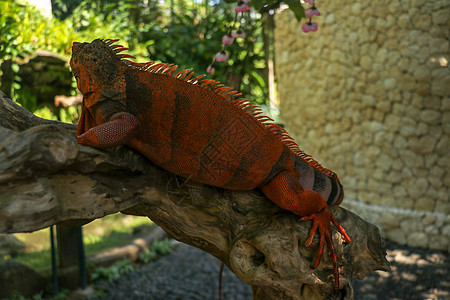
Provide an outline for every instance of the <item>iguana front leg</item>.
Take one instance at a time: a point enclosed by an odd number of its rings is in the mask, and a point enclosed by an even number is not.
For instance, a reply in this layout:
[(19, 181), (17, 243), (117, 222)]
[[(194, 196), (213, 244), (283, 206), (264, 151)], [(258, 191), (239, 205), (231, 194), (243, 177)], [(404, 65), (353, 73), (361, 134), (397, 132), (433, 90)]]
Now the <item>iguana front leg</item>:
[(109, 121), (97, 126), (93, 127), (81, 135), (77, 136), (78, 143), (99, 148), (108, 148), (124, 144), (128, 141), (138, 132), (140, 127), (141, 127), (140, 122), (136, 117), (131, 114), (124, 112), (120, 112), (113, 115), (112, 116)]
[(311, 190), (304, 190), (299, 182), (299, 176), (291, 172), (285, 171), (278, 174), (269, 182), (265, 185), (260, 187), (264, 194), (277, 205), (284, 209), (291, 211), (300, 216), (303, 216), (301, 220), (312, 220), (313, 222), (308, 238), (306, 242), (306, 247), (312, 244), (317, 231), (320, 233), (319, 248), (317, 256), (314, 263), (314, 268), (318, 267), (324, 250), (325, 242), (330, 251), (333, 263), (334, 273), (334, 288), (339, 290), (339, 268), (337, 256), (331, 233), (331, 222), (335, 225), (340, 233), (342, 234), (346, 243), (350, 243), (350, 239), (345, 230), (339, 224), (332, 214), (325, 201), (321, 195), (315, 191)]

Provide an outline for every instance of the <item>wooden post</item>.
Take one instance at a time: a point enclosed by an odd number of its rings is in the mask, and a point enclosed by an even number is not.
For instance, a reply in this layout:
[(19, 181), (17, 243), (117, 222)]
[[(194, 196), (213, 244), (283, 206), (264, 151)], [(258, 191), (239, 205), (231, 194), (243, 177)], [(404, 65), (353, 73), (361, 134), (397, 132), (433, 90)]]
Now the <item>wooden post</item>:
[(74, 289), (80, 287), (81, 279), (79, 268), (80, 247), (78, 247), (78, 235), (79, 227), (74, 227), (62, 225), (56, 225), (57, 233), (58, 257), (58, 263), (59, 283), (62, 288)]

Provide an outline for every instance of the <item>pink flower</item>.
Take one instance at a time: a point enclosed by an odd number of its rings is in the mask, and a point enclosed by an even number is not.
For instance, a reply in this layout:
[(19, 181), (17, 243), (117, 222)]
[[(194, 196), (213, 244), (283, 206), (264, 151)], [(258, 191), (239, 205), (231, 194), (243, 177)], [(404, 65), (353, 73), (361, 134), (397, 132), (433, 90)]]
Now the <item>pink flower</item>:
[(240, 27), (236, 32), (232, 32), (231, 34), (233, 38), (245, 38), (246, 36), (245, 32), (242, 31)]
[(320, 12), (318, 10), (315, 6), (313, 6), (305, 10), (306, 17), (308, 18), (312, 18), (314, 16), (312, 15), (320, 16)]
[(207, 68), (206, 72), (212, 74), (210, 75), (214, 75), (215, 71), (215, 67), (214, 64), (210, 64)]
[(304, 2), (309, 4), (313, 6), (315, 5), (314, 1), (315, 2), (314, 0), (304, 0)]
[(215, 56), (216, 61), (220, 62), (224, 62), (228, 60), (229, 58), (228, 54), (224, 51), (220, 51), (222, 52), (217, 53)]
[(247, 3), (243, 2), (244, 1), (239, 1), (236, 7), (235, 6), (235, 11), (236, 13), (245, 12), (245, 11), (250, 10), (250, 8)]
[(312, 22), (310, 21), (306, 23), (302, 26), (302, 30), (306, 33), (310, 32), (314, 32), (318, 30), (318, 24), (316, 22)]
[(235, 38), (233, 37), (229, 34), (225, 35), (222, 38), (222, 43), (228, 45), (232, 45), (233, 43)]

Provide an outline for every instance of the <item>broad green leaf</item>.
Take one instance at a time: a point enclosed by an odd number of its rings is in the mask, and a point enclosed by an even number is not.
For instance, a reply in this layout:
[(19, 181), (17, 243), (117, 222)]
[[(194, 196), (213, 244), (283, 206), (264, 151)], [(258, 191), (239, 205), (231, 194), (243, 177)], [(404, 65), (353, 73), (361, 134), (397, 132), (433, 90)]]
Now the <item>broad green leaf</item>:
[(261, 87), (265, 87), (266, 83), (265, 83), (264, 79), (259, 72), (255, 71), (252, 71), (251, 74), (257, 81), (258, 83)]
[(11, 65), (12, 72), (13, 71), (15, 73), (17, 73), (18, 72), (20, 68), (18, 64), (14, 63)]
[(301, 21), (302, 18), (305, 18), (305, 14), (304, 9), (299, 0), (284, 0), (284, 1), (294, 13), (296, 17), (297, 21)]
[(264, 5), (266, 1), (262, 0), (252, 0), (249, 4), (255, 8), (255, 10), (260, 11), (261, 9)]

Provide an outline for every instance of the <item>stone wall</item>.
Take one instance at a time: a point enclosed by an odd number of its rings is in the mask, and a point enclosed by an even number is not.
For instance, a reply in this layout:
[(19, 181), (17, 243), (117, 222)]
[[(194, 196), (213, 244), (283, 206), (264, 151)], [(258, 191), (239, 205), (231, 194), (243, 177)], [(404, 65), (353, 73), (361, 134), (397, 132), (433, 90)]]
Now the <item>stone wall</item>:
[(277, 14), (275, 34), (276, 68), (281, 118), (290, 134), (294, 137), (302, 149), (338, 174), (346, 190), (346, 199), (342, 204), (379, 226), (386, 237), (400, 244), (446, 250), (450, 248), (450, 205), (449, 201), (450, 183), (450, 151), (449, 146), (450, 126), (449, 23), (450, 9), (447, 1), (347, 1), (324, 1), (316, 3), (323, 16), (313, 18), (319, 25), (319, 32), (305, 34), (289, 9)]

